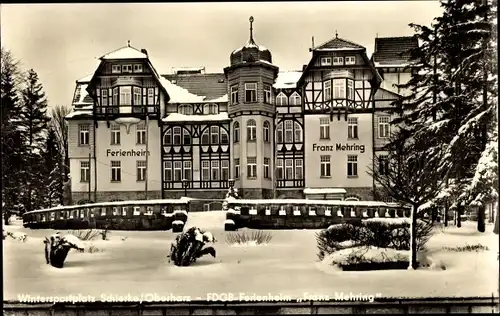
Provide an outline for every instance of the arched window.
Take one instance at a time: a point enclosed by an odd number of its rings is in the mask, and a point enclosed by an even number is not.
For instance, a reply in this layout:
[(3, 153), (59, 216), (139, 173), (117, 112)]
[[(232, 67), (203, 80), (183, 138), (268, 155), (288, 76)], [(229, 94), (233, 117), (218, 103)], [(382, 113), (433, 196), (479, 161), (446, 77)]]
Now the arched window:
[(216, 104), (205, 104), (203, 107), (203, 113), (206, 114), (218, 114), (218, 105)]
[(283, 122), (282, 122), (278, 124), (276, 128), (276, 142), (279, 143), (283, 143)]
[(250, 141), (255, 141), (256, 139), (256, 121), (252, 119), (251, 119), (247, 121), (247, 140)]
[(288, 97), (282, 92), (281, 92), (277, 95), (276, 100), (276, 105), (279, 106), (288, 105)]
[(201, 139), (201, 144), (206, 145), (210, 144), (210, 141), (209, 128), (206, 128), (202, 134)]
[(270, 125), (268, 121), (264, 121), (263, 126), (263, 134), (264, 142), (270, 142)]
[(235, 122), (233, 125), (234, 141), (236, 143), (240, 141), (240, 126), (239, 122)]
[(285, 138), (285, 143), (293, 143), (293, 121), (291, 120), (287, 120), (283, 123), (285, 123), (285, 135), (284, 140)]
[(184, 104), (179, 106), (179, 113), (181, 114), (188, 115), (192, 115), (193, 113), (193, 108), (192, 106), (188, 104)]
[(229, 144), (229, 137), (227, 132), (224, 128), (220, 128), (220, 143), (223, 144)]
[(163, 144), (166, 145), (172, 145), (172, 129), (169, 128), (165, 133), (163, 137)]
[(348, 196), (343, 200), (348, 201), (360, 201), (360, 198), (358, 196), (354, 195), (350, 195)]
[(302, 142), (303, 140), (303, 136), (302, 138), (303, 133), (302, 132), (302, 128), (298, 122), (294, 122), (294, 141), (295, 143)]
[(290, 100), (290, 105), (296, 106), (300, 106), (301, 104), (301, 96), (296, 92), (295, 92), (291, 95)]
[(187, 129), (183, 128), (182, 130), (182, 134), (183, 138), (182, 139), (183, 145), (190, 145), (191, 143), (191, 137), (190, 133)]
[(173, 127), (173, 144), (176, 145), (181, 145), (182, 133), (181, 127), (177, 126), (175, 127)]
[(219, 144), (219, 127), (217, 126), (211, 126), (210, 129), (210, 143), (213, 144)]

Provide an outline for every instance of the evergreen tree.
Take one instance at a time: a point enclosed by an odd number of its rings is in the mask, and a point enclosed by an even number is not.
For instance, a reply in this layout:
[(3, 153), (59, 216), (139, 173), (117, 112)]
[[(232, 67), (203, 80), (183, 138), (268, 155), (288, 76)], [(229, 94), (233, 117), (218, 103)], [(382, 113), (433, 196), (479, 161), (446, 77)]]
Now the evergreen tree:
[(69, 107), (59, 105), (51, 108), (51, 125), (54, 130), (56, 134), (59, 147), (59, 149), (64, 159), (64, 163), (62, 165), (63, 171), (64, 181), (68, 181), (69, 169), (68, 139), (68, 126), (65, 117), (69, 114), (71, 110)]
[(55, 130), (52, 128), (49, 130), (46, 142), (46, 146), (43, 153), (43, 167), (45, 183), (44, 188), (44, 207), (52, 207), (63, 203), (63, 177), (61, 165), (63, 160), (61, 151), (58, 142)]
[(27, 168), (26, 191), (24, 198), (25, 210), (30, 211), (42, 207), (44, 197), (41, 195), (45, 181), (43, 178), (43, 164), (42, 153), (48, 128), (49, 118), (46, 113), (47, 107), (47, 103), (41, 83), (39, 81), (38, 76), (34, 70), (29, 70), (27, 75), (25, 87), (22, 91), (22, 108), (20, 118), (20, 126), (23, 130), (25, 135), (25, 141), (27, 148)]

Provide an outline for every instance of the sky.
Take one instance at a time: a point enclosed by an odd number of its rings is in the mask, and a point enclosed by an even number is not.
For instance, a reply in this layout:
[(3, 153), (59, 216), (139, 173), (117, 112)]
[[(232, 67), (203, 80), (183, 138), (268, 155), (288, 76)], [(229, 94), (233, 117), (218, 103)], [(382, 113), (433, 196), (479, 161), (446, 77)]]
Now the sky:
[(223, 72), (223, 68), (229, 65), (229, 58), (232, 51), (244, 45), (249, 37), (249, 17), (253, 16), (254, 39), (258, 45), (264, 46), (271, 51), (274, 63), (283, 71), (300, 69), (309, 62), (311, 56), (310, 49), (313, 35), (316, 47), (334, 37), (336, 32), (340, 38), (349, 40), (366, 47), (369, 58), (373, 51), (375, 37), (411, 36), (414, 32), (407, 24), (412, 23), (428, 25), (442, 12), (437, 1), (414, 1), (255, 2), (165, 3), (39, 4), (0, 4), (1, 46), (9, 49), (25, 70), (34, 69), (38, 74), (50, 106), (57, 105), (70, 105), (73, 97), (76, 80), (94, 72), (102, 55), (126, 45), (128, 40), (134, 48), (146, 48), (156, 69), (162, 73), (171, 73), (173, 67), (205, 67), (207, 72)]

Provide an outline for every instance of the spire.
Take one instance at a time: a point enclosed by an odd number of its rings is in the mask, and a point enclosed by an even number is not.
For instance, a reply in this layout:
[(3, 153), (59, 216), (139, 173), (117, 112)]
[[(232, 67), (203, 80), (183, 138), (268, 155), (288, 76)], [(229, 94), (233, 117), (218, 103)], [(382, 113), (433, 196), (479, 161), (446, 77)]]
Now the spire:
[(336, 29), (335, 37), (338, 38), (338, 33)]
[(248, 42), (248, 45), (256, 45), (256, 44), (253, 38), (253, 24), (254, 20), (253, 16), (250, 16), (249, 20), (250, 24), (250, 38)]
[(127, 41), (127, 46), (130, 47), (130, 40)]

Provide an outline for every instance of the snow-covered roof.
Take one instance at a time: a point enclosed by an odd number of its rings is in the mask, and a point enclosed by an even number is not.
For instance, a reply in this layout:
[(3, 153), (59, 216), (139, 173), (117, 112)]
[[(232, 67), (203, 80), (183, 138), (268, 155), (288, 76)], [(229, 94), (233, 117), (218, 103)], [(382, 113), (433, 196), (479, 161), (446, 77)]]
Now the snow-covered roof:
[(231, 198), (227, 198), (228, 203), (235, 204), (245, 205), (274, 204), (280, 205), (297, 204), (316, 205), (339, 206), (347, 206), (370, 207), (395, 208), (402, 208), (401, 204), (395, 203), (390, 203), (375, 201), (349, 201), (327, 200), (315, 200), (293, 199), (273, 199), (265, 200), (267, 199), (258, 200), (260, 199), (251, 200), (237, 199)]
[(378, 68), (384, 67), (388, 68), (397, 67), (406, 67), (410, 65), (406, 62), (407, 63), (403, 63), (403, 62), (398, 64), (394, 63), (386, 64), (378, 62), (374, 62), (374, 66)]
[(86, 90), (88, 85), (89, 84), (81, 84), (79, 91), (80, 95), (78, 100), (72, 104), (75, 105), (86, 105), (94, 103), (92, 102), (86, 102), (85, 99), (88, 95), (88, 91)]
[(221, 112), (223, 113), (208, 115), (187, 115), (176, 113), (172, 113), (167, 116), (167, 117), (162, 119), (163, 122), (195, 122), (216, 121), (220, 121), (229, 120), (228, 113), (226, 112)]
[(346, 194), (347, 192), (345, 189), (341, 188), (306, 188), (303, 190), (304, 194)]
[(148, 56), (144, 53), (137, 49), (129, 46), (126, 46), (106, 54), (103, 56), (99, 58), (103, 60), (120, 59), (148, 59)]
[(232, 54), (236, 53), (242, 50), (244, 49), (242, 48), (256, 48), (260, 51), (264, 51), (269, 50), (266, 47), (252, 43), (251, 44), (250, 42), (245, 45), (233, 51)]
[(172, 69), (172, 73), (176, 74), (179, 72), (185, 71), (192, 72), (198, 71), (203, 72), (205, 71), (205, 67), (204, 66), (202, 67), (173, 67)]
[(215, 99), (209, 100), (204, 100), (207, 102), (215, 102), (213, 103), (222, 102), (228, 102), (228, 95), (226, 94), (221, 97)]
[(93, 106), (91, 105), (87, 105), (89, 106), (85, 106), (78, 108), (73, 109), (72, 111), (65, 116), (65, 118), (71, 118), (81, 116), (89, 116), (93, 114)]
[(296, 88), (297, 83), (301, 76), (302, 76), (302, 72), (298, 71), (289, 71), (285, 72), (282, 72), (278, 73), (278, 78), (277, 76), (276, 81), (273, 87), (277, 89)]
[(92, 74), (90, 74), (75, 81), (78, 83), (86, 83), (90, 82), (90, 81), (92, 78), (94, 74), (93, 72)]
[(348, 51), (359, 50), (363, 50), (366, 48), (358, 48), (344, 47), (341, 47), (337, 48), (323, 48), (313, 49), (316, 51)]
[(168, 93), (170, 97), (170, 103), (194, 103), (203, 102), (206, 96), (199, 96), (191, 93), (186, 89), (174, 84), (167, 79), (163, 77), (159, 77), (159, 81)]

